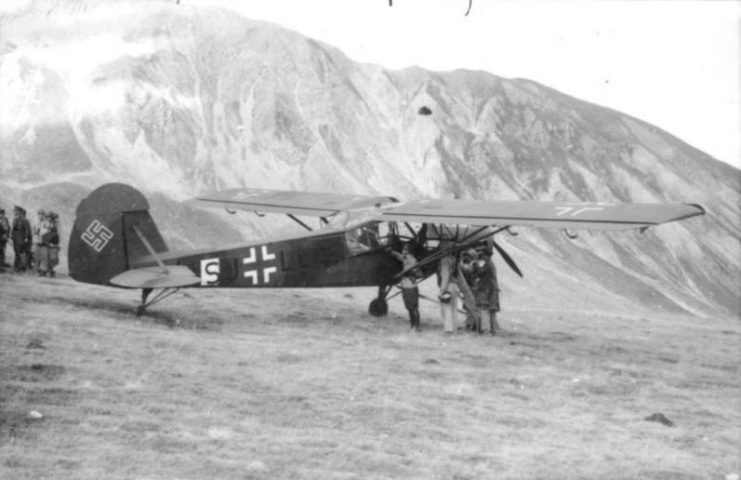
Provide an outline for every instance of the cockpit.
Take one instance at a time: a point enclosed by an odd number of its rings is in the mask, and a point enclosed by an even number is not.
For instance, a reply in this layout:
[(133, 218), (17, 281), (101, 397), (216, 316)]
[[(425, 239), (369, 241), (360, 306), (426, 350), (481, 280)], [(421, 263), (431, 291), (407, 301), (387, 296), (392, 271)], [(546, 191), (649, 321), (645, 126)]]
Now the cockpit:
[(329, 221), (327, 227), (340, 230), (345, 230), (345, 238), (347, 247), (350, 253), (354, 255), (384, 247), (390, 243), (390, 237), (393, 238), (396, 227), (395, 222), (378, 221), (379, 208), (375, 207), (364, 208), (343, 211), (332, 217)]

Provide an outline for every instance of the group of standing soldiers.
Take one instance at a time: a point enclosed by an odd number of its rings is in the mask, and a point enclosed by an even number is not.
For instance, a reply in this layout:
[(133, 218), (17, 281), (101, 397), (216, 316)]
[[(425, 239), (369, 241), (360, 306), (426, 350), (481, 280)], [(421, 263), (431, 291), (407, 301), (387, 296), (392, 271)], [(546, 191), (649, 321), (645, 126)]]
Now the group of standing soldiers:
[(458, 259), (452, 252), (441, 259), (438, 271), (439, 287), (439, 298), (444, 329), (448, 333), (452, 333), (457, 326), (458, 298), (462, 298), (466, 314), (465, 329), (478, 333), (495, 335), (499, 328), (496, 316), (500, 309), (499, 300), (499, 288), (495, 266), (492, 257), (493, 250), (489, 244), (483, 243), (475, 248), (471, 248), (461, 253)]
[[(500, 310), (499, 297), (499, 288), (495, 266), (492, 258), (493, 250), (490, 244), (483, 242), (474, 248), (470, 248), (457, 255), (451, 251), (440, 260), (438, 270), (439, 300), (444, 332), (453, 333), (458, 327), (458, 301), (461, 297), (466, 315), (465, 328), (472, 332), (495, 335), (499, 328), (496, 314)], [(401, 279), (400, 285), (405, 306), (409, 313), (411, 329), (419, 331), (421, 327), (418, 301), (420, 296), (417, 284), (417, 279), (423, 277), (422, 272), (414, 268), (417, 263), (411, 244), (405, 244), (401, 254), (392, 250), (389, 252), (403, 263), (403, 271), (407, 272)], [(450, 241), (442, 241), (440, 249), (449, 249)]]
[(6, 247), (8, 243), (12, 243), (14, 255), (13, 272), (22, 273), (34, 269), (38, 275), (54, 277), (54, 268), (59, 262), (59, 249), (58, 216), (55, 212), (39, 210), (37, 222), (33, 227), (28, 219), (26, 210), (19, 206), (15, 206), (13, 212), (13, 221), (9, 221), (5, 214), (5, 210), (0, 208), (0, 272), (4, 272), (12, 266), (6, 260)]

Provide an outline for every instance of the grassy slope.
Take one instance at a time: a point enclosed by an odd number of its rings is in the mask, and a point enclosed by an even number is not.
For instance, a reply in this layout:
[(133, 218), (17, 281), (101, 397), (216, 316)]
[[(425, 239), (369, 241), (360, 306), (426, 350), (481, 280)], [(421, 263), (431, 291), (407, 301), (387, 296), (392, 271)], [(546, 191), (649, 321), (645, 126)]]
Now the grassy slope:
[[(67, 280), (0, 274), (0, 478), (152, 479), (409, 478), (431, 479), (524, 478), (720, 478), (741, 468), (737, 449), (741, 435), (740, 325), (732, 320), (701, 321), (681, 316), (570, 314), (524, 309), (506, 312), (503, 323), (507, 332), (497, 338), (442, 334), (432, 305), (425, 306), (426, 331), (410, 334), (397, 298), (388, 317), (376, 320), (364, 313), (372, 289), (276, 291), (215, 290), (180, 293), (139, 320), (131, 314), (136, 292), (83, 286)], [(659, 411), (675, 423), (674, 429), (642, 419)], [(38, 421), (26, 417), (32, 409), (45, 415)]]

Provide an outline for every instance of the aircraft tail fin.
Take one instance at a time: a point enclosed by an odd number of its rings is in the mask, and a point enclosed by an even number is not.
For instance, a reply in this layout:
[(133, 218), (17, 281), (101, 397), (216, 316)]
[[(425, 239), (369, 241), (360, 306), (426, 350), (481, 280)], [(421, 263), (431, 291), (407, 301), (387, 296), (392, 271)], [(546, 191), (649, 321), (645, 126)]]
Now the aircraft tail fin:
[(77, 207), (76, 217), (69, 241), (68, 251), (69, 273), (72, 278), (80, 282), (108, 285), (113, 277), (138, 266), (140, 260), (150, 256), (149, 248), (140, 238), (145, 237), (151, 248), (157, 253), (167, 252), (167, 247), (149, 213), (149, 205), (145, 197), (136, 189), (120, 183), (111, 183), (102, 186), (90, 193)]

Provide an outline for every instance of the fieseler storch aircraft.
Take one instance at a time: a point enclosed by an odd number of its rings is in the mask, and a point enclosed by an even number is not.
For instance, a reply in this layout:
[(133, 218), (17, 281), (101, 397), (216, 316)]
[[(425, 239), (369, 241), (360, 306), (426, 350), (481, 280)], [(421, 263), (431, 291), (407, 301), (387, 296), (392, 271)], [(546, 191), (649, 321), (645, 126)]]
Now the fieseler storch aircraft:
[[(377, 296), (370, 302), (369, 311), (374, 316), (386, 315), (389, 293), (406, 273), (391, 251), (400, 250), (403, 242), (411, 243), (418, 259), (415, 274), (425, 278), (435, 273), (441, 258), (450, 253), (456, 254), (487, 239), (511, 268), (522, 275), (512, 258), (494, 241), (494, 237), (517, 226), (563, 229), (567, 232), (581, 229), (609, 231), (644, 228), (705, 214), (704, 208), (695, 204), (663, 203), (625, 204), (437, 199), (400, 202), (391, 196), (367, 196), (258, 189), (232, 189), (202, 194), (187, 202), (198, 206), (223, 208), (232, 213), (238, 211), (285, 214), (308, 231), (301, 235), (209, 251), (170, 252), (150, 215), (147, 199), (136, 189), (120, 183), (110, 183), (93, 190), (78, 206), (68, 248), (69, 273), (76, 281), (102, 285), (143, 290), (137, 314), (182, 288), (283, 288), (372, 286), (378, 289)], [(319, 219), (317, 228), (309, 227), (307, 216)]]

